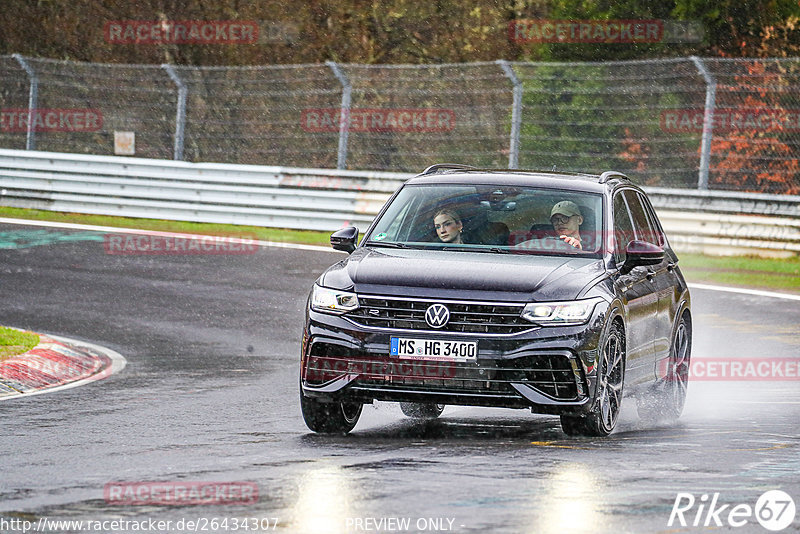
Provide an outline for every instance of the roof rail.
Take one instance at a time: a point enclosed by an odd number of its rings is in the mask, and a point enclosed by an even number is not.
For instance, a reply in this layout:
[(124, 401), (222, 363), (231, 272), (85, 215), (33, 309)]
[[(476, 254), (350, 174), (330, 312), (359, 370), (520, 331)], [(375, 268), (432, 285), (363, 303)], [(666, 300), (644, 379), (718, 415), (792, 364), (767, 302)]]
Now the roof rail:
[(437, 164), (434, 164), (426, 168), (420, 175), (426, 175), (435, 173), (441, 170), (477, 170), (477, 168), (472, 166), (459, 164), (441, 163)]
[(628, 180), (630, 179), (624, 174), (620, 172), (616, 171), (604, 171), (600, 176), (598, 183), (602, 184), (607, 182), (610, 179), (616, 177)]
[(523, 169), (519, 168), (513, 169), (501, 169), (489, 169), (489, 171), (494, 172), (521, 173), (533, 173), (552, 174), (585, 177), (595, 177), (598, 175), (584, 172), (566, 171), (554, 171), (551, 169)]

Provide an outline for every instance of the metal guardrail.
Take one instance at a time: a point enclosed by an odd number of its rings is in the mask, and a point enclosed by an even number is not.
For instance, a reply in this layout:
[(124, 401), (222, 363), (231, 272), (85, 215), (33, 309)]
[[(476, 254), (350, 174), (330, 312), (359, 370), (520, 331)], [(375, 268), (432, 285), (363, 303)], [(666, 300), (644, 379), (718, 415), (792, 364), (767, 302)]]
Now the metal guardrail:
[(671, 246), (678, 252), (700, 253), (712, 255), (753, 255), (779, 257), (786, 257), (800, 254), (800, 219), (795, 218), (754, 216), (688, 211), (675, 211), (657, 208), (660, 220), (668, 236)]
[(714, 213), (724, 213), (790, 217), (800, 219), (800, 196), (720, 191), (706, 191), (644, 187), (646, 191), (657, 208)]
[[(386, 200), (411, 174), (382, 172), (203, 163), (0, 149), (0, 205), (65, 212), (329, 231), (351, 224), (365, 229)], [(800, 254), (800, 197), (795, 196), (652, 188), (645, 188), (653, 201), (673, 245), (679, 250), (720, 253)]]
[(317, 230), (336, 230), (346, 222), (366, 227), (388, 197), (408, 175), (393, 173), (290, 168), (283, 167), (181, 162), (172, 161), (10, 150), (0, 149), (0, 202), (4, 205), (67, 212), (161, 219)]

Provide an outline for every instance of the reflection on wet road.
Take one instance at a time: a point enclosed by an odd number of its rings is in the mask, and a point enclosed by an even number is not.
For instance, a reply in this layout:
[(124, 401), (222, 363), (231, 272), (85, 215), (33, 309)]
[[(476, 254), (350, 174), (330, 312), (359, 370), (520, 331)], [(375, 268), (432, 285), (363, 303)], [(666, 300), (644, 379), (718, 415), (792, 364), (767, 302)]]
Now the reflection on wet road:
[[(448, 407), (439, 421), (415, 422), (404, 417), (395, 403), (369, 405), (354, 432), (346, 437), (309, 434), (299, 413), (297, 384), (300, 331), (307, 290), (319, 271), (340, 257), (334, 253), (267, 249), (250, 256), (108, 256), (99, 240), (58, 240), (41, 245), (5, 250), (0, 261), (2, 306), (0, 323), (98, 342), (123, 354), (129, 362), (123, 373), (84, 388), (3, 403), (4, 432), (0, 436), (0, 516), (4, 518), (99, 520), (105, 519), (278, 518), (278, 531), (299, 532), (664, 532), (703, 530), (667, 524), (678, 492), (718, 494), (720, 504), (751, 504), (768, 489), (783, 489), (800, 503), (800, 381), (692, 382), (684, 416), (675, 425), (647, 428), (638, 421), (632, 401), (624, 405), (619, 430), (606, 439), (568, 438), (561, 431), (557, 418), (513, 410)], [(695, 358), (797, 358), (800, 317), (798, 302), (694, 289)], [(121, 506), (104, 501), (104, 485), (115, 481), (254, 481), (260, 494), (256, 504), (185, 506)], [(18, 240), (22, 227), (1, 226)], [(760, 531), (753, 518), (742, 532)]]

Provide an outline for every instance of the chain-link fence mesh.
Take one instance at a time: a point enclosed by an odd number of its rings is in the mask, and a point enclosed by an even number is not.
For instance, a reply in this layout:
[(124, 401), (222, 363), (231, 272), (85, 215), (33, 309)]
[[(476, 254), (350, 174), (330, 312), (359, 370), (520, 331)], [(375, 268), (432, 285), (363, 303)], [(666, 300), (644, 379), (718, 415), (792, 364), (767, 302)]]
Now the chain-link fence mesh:
[(185, 159), (193, 161), (285, 165), (308, 167), (336, 167), (338, 127), (334, 131), (316, 132), (304, 130), (300, 115), (303, 109), (338, 109), (341, 102), (341, 87), (330, 68), (324, 65), (292, 65), (294, 66), (209, 68), (175, 67), (178, 76), (187, 87)]
[(520, 166), (571, 170), (594, 169), (614, 169), (635, 176), (641, 183), (696, 188), (698, 177), (700, 133), (690, 132), (684, 136), (665, 132), (661, 122), (664, 111), (698, 107), (702, 112), (705, 90), (703, 79), (690, 60), (669, 60), (656, 62), (618, 62), (582, 64), (515, 63), (515, 67), (525, 87), (522, 125)]
[[(35, 59), (25, 59), (38, 80), (38, 101), (36, 107), (45, 114), (53, 110), (58, 111), (49, 126), (46, 117), (41, 118), (35, 135), (36, 150), (63, 152), (99, 154), (113, 153), (114, 131), (131, 131), (136, 133), (136, 154), (145, 157), (171, 159), (173, 154), (173, 138), (177, 97), (174, 85), (165, 71), (158, 66), (95, 64)], [(96, 125), (89, 123), (92, 112), (99, 116)], [(73, 110), (82, 110), (86, 113), (69, 113)]]
[[(348, 166), (357, 169), (420, 170), (435, 162), (459, 162), (486, 167), (508, 166), (509, 130), (512, 99), (511, 84), (494, 62), (465, 65), (389, 66), (342, 66), (353, 87), (352, 123), (357, 130), (349, 134)], [(388, 110), (395, 110), (394, 116)]]
[[(136, 156), (170, 159), (177, 155), (185, 160), (309, 167), (417, 171), (434, 162), (456, 162), (485, 167), (508, 167), (512, 148), (518, 146), (518, 167), (598, 172), (610, 168), (629, 173), (636, 182), (653, 186), (717, 189), (799, 194), (798, 165), (800, 126), (800, 59), (703, 59), (693, 58), (601, 63), (511, 63), (507, 72), (497, 63), (433, 65), (296, 65), (253, 67), (173, 67), (157, 66), (89, 64), (5, 56), (0, 57), (0, 107), (3, 113), (0, 147), (113, 155), (115, 130), (135, 132)], [(103, 117), (98, 128), (55, 128), (41, 117), (31, 133), (17, 113), (27, 109), (34, 84), (34, 106), (43, 113), (54, 110), (91, 110)], [(512, 125), (515, 107), (520, 120), (519, 139)], [(522, 99), (514, 100), (514, 82), (522, 89)], [(182, 85), (186, 99), (178, 97)]]
[(788, 192), (800, 194), (800, 169), (798, 162), (800, 139), (800, 58), (766, 60), (712, 59), (705, 62), (716, 83), (715, 113), (717, 117), (711, 141), (709, 184), (711, 188), (734, 189), (781, 193)]
[(7, 118), (6, 110), (23, 110), (27, 109), (29, 102), (30, 83), (25, 71), (17, 60), (9, 56), (0, 56), (0, 109), (4, 110), (2, 126), (0, 130), (0, 146), (5, 148), (18, 149), (26, 149), (27, 131), (16, 131), (10, 126), (6, 126)]

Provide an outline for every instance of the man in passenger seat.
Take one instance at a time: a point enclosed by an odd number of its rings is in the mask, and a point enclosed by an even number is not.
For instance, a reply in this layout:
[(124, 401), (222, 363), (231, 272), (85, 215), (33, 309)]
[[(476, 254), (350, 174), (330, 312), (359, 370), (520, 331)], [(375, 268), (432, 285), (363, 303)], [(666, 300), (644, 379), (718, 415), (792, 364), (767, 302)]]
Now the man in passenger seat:
[(575, 248), (582, 249), (579, 225), (583, 224), (584, 219), (578, 206), (573, 201), (561, 201), (554, 205), (551, 211), (550, 220), (554, 228), (559, 239)]

